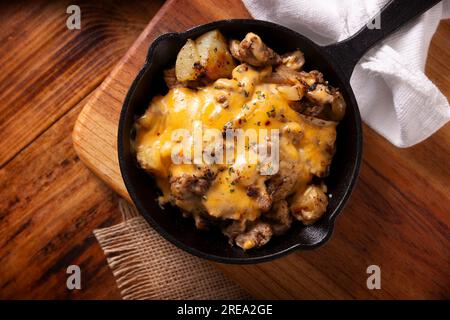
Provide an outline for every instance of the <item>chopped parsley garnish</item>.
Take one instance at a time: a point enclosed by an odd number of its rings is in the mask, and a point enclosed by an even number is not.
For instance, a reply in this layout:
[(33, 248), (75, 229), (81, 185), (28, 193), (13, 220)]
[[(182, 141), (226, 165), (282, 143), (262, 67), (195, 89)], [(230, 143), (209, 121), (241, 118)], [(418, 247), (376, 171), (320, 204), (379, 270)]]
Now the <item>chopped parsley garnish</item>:
[(261, 100), (264, 99), (265, 99), (265, 94), (258, 90), (259, 91), (256, 91), (257, 98)]
[(272, 109), (270, 111), (266, 112), (267, 116), (270, 118), (274, 118), (276, 114), (275, 107), (276, 106), (272, 106)]

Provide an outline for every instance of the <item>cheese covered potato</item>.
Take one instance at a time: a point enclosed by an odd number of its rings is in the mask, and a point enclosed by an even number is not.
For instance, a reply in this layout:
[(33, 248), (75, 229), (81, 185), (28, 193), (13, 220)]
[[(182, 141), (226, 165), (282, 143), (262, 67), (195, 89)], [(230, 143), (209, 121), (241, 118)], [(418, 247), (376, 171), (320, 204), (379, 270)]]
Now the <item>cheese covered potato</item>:
[[(339, 90), (330, 86), (319, 71), (303, 71), (305, 59), (300, 50), (280, 55), (267, 46), (256, 34), (250, 33), (241, 41), (231, 39), (229, 43), (219, 31), (214, 30), (194, 40), (188, 40), (177, 57), (175, 68), (169, 69), (164, 74), (169, 90), (166, 96), (155, 96), (146, 111), (135, 123), (137, 135), (134, 145), (139, 166), (154, 176), (162, 194), (158, 201), (163, 205), (170, 203), (180, 208), (185, 216), (192, 216), (198, 229), (206, 229), (212, 226), (219, 226), (232, 243), (246, 250), (263, 246), (272, 238), (288, 231), (293, 223), (311, 224), (320, 219), (329, 204), (325, 184), (319, 180), (328, 175), (335, 149), (337, 123), (345, 114), (345, 102)], [(232, 149), (227, 138), (230, 130), (254, 131), (257, 144), (245, 139), (241, 141), (245, 149)], [(260, 158), (263, 142), (265, 142), (269, 151), (278, 155), (276, 169)], [(205, 161), (207, 154), (216, 160), (231, 150), (234, 161)], [(196, 132), (214, 128), (217, 134), (196, 136)], [(201, 140), (201, 149), (197, 151), (194, 139)], [(255, 162), (248, 161), (254, 155)]]

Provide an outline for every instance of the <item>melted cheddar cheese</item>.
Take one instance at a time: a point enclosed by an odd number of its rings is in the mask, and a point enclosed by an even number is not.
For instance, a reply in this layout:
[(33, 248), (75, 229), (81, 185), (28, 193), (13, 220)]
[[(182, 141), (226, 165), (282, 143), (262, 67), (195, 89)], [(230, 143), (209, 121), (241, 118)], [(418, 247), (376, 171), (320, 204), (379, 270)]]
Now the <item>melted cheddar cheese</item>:
[[(138, 162), (143, 168), (154, 176), (164, 195), (159, 199), (163, 204), (172, 200), (169, 179), (184, 174), (196, 174), (205, 167), (194, 164), (174, 164), (171, 158), (172, 148), (180, 141), (173, 141), (172, 134), (176, 129), (185, 129), (192, 130), (192, 126), (195, 121), (201, 121), (203, 129), (212, 128), (222, 130), (226, 127), (245, 129), (278, 129), (280, 133), (279, 143), (280, 167), (278, 174), (285, 174), (296, 180), (292, 192), (306, 187), (314, 175), (321, 176), (330, 164), (336, 135), (336, 124), (332, 122), (315, 123), (291, 108), (292, 94), (289, 87), (264, 82), (265, 75), (271, 71), (271, 67), (258, 70), (243, 63), (232, 71), (232, 79), (219, 79), (210, 85), (195, 90), (182, 87), (170, 89), (165, 96), (154, 97), (145, 113), (136, 123), (137, 132), (135, 146)], [(208, 166), (215, 172), (215, 177), (205, 195), (199, 200), (203, 209), (210, 215), (218, 219), (249, 220), (253, 221), (261, 216), (262, 212), (255, 198), (248, 195), (247, 191), (249, 186), (265, 189), (265, 182), (272, 177), (260, 175), (257, 165), (250, 165), (243, 161), (229, 164), (212, 164)], [(199, 204), (175, 203), (186, 211), (195, 212), (190, 206)]]

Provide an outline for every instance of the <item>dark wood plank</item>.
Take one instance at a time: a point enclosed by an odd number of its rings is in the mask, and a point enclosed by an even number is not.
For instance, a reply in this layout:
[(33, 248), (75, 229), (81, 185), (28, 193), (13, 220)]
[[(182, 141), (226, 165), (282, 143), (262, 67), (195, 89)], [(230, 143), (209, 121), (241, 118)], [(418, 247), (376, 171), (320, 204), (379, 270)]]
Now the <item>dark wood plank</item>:
[[(105, 258), (92, 233), (93, 229), (118, 222), (121, 218), (117, 206), (115, 194), (89, 172), (80, 161), (73, 150), (70, 134), (82, 104), (79, 104), (4, 167), (0, 171), (0, 222), (2, 231), (0, 237), (0, 298), (72, 298), (88, 296), (103, 297), (119, 297), (112, 275), (106, 264)], [(82, 270), (83, 290), (77, 291), (66, 290), (66, 267), (72, 264), (78, 264)]]
[[(147, 4), (133, 0), (124, 5), (119, 1), (79, 2), (82, 12), (82, 30), (72, 32), (65, 29), (65, 22), (67, 2), (47, 2), (41, 1), (1, 4), (0, 13), (0, 62), (2, 69), (0, 76), (0, 96), (2, 100), (0, 107), (0, 211), (0, 299), (15, 298), (64, 299), (73, 298), (119, 299), (120, 295), (102, 252), (92, 233), (93, 229), (120, 222), (120, 214), (117, 209), (117, 196), (91, 173), (80, 161), (73, 149), (71, 135), (74, 123), (86, 100), (79, 101), (98, 86), (112, 67), (130, 46), (163, 2), (158, 0)], [(66, 267), (71, 264), (78, 264), (82, 270), (82, 290), (70, 291), (66, 289)]]
[[(348, 206), (338, 220), (335, 232), (330, 242), (318, 250), (295, 253), (285, 258), (264, 264), (243, 266), (216, 265), (229, 276), (237, 281), (258, 298), (450, 298), (450, 261), (449, 257), (450, 195), (448, 191), (450, 152), (450, 125), (447, 125), (431, 138), (419, 145), (408, 149), (395, 148), (365, 125), (364, 161), (360, 180)], [(224, 1), (219, 4), (211, 0), (173, 0), (168, 2), (143, 32), (141, 36), (104, 83), (101, 89), (86, 105), (79, 117), (74, 134), (74, 141), (78, 154), (90, 168), (120, 194), (127, 198), (117, 163), (116, 148), (117, 122), (123, 99), (129, 85), (143, 62), (148, 46), (155, 36), (163, 32), (184, 30), (193, 25), (216, 19), (231, 17), (244, 17), (248, 15), (239, 0)], [(450, 25), (444, 21), (433, 41), (427, 71), (448, 97), (450, 85), (448, 60), (450, 49)], [(366, 268), (372, 264), (380, 265), (382, 272), (382, 290), (368, 290), (366, 286)], [(182, 16), (176, 12), (186, 12)]]
[(2, 71), (0, 75), (0, 152), (0, 167), (26, 146), (84, 97), (100, 84), (112, 67), (128, 48), (155, 12), (162, 5), (163, 0), (153, 0), (147, 3), (135, 0), (127, 1), (126, 6), (120, 1), (78, 1), (81, 11), (82, 30), (68, 30), (66, 26), (67, 15), (66, 10), (71, 1), (40, 1), (0, 2), (0, 63)]

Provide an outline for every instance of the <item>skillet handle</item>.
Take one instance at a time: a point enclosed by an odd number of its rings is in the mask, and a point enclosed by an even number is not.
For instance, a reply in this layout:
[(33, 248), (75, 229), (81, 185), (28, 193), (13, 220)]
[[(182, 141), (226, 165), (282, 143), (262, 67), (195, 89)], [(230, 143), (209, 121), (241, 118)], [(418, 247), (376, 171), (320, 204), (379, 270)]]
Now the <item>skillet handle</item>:
[[(324, 50), (334, 58), (332, 60), (339, 62), (339, 67), (346, 80), (349, 80), (353, 72), (354, 68), (358, 62), (366, 52), (382, 40), (386, 38), (398, 29), (413, 19), (417, 17), (441, 1), (442, 0), (391, 0), (372, 20), (373, 24), (370, 23), (365, 26), (353, 36), (343, 41), (324, 47)], [(377, 19), (380, 23), (378, 29), (375, 22)]]

